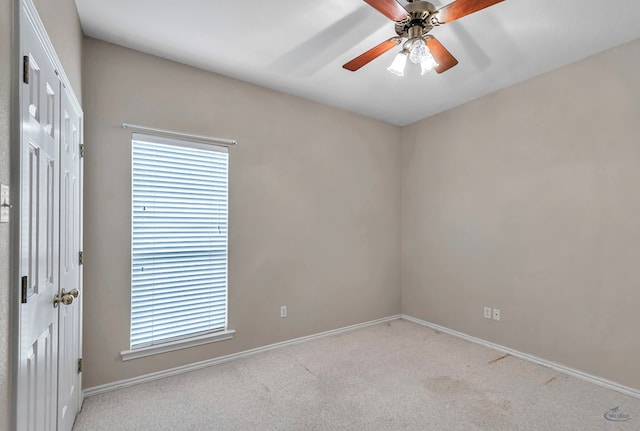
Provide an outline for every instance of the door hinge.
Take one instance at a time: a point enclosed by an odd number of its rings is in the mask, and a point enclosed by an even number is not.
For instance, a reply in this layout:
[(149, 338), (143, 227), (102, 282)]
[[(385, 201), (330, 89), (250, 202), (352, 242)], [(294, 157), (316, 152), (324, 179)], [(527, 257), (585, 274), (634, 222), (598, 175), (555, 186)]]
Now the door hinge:
[(82, 265), (83, 265), (84, 261), (83, 257), (83, 253), (81, 250), (79, 253), (79, 264)]
[(28, 276), (23, 276), (21, 279), (21, 303), (25, 304), (27, 303), (28, 285)]
[(85, 154), (85, 146), (84, 144), (80, 144), (79, 147), (80, 157), (84, 158)]
[(82, 358), (79, 358), (78, 361), (77, 372), (80, 373), (83, 371), (83, 362)]
[(29, 57), (30, 56), (27, 55), (23, 56), (23, 81), (25, 84), (29, 84), (29, 73), (30, 69), (29, 64)]

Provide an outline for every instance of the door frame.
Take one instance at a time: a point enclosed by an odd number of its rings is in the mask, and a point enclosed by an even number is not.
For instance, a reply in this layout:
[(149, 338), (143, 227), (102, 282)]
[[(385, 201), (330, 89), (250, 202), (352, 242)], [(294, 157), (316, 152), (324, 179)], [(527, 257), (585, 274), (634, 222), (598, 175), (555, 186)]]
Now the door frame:
[[(41, 43), (47, 56), (53, 65), (60, 81), (67, 91), (71, 102), (77, 110), (82, 119), (84, 115), (82, 107), (42, 22), (32, 0), (11, 0), (11, 37), (10, 62), (11, 66), (10, 87), (9, 155), (10, 163), (10, 195), (14, 204), (10, 216), (10, 255), (9, 328), (9, 372), (10, 376), (9, 397), (9, 421), (10, 429), (16, 429), (17, 424), (19, 372), (20, 360), (20, 328), (21, 306), (20, 283), (20, 225), (21, 209), (18, 203), (21, 195), (20, 170), (21, 136), (21, 109), (20, 102), (22, 98), (22, 50), (20, 34), (21, 19), (24, 14), (32, 22), (34, 30)], [(82, 180), (80, 190), (80, 221), (82, 221)], [(82, 404), (84, 396), (80, 386), (80, 404)], [(81, 160), (80, 173), (82, 178), (83, 164)], [(81, 242), (83, 236), (81, 227), (79, 235)], [(82, 285), (82, 269), (80, 269), (80, 282)], [(78, 341), (82, 347), (82, 340)]]

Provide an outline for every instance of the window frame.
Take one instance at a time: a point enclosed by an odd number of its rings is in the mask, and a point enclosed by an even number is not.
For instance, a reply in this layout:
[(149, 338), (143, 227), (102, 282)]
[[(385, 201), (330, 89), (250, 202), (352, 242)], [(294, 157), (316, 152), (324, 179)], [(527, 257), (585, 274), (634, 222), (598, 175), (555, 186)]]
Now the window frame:
[[(131, 252), (130, 295), (129, 338), (130, 345), (129, 349), (121, 352), (123, 361), (156, 354), (229, 339), (233, 338), (235, 331), (228, 328), (229, 301), (228, 292), (228, 264), (229, 260), (228, 247), (229, 238), (228, 231), (229, 162), (227, 145), (190, 140), (179, 134), (176, 138), (156, 135), (145, 133), (138, 133), (134, 132), (130, 140), (131, 150), (131, 185), (130, 192), (131, 214), (130, 225), (131, 231), (130, 236)], [(225, 270), (224, 293), (224, 327), (213, 329), (207, 332), (197, 331), (192, 334), (187, 334), (178, 338), (168, 338), (155, 343), (137, 346), (132, 346), (133, 304), (133, 294), (134, 224), (134, 161), (133, 154), (135, 142), (147, 143), (154, 145), (166, 145), (214, 152), (227, 153), (225, 170), (226, 176), (225, 190), (226, 194), (224, 211), (227, 215), (226, 222), (227, 230), (224, 240), (225, 261), (224, 266)]]

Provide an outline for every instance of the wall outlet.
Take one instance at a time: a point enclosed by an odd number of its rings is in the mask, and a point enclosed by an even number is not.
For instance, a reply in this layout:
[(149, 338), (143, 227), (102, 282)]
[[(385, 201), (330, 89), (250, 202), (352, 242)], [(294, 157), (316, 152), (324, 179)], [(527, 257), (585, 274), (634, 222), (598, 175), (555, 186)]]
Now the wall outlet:
[(285, 305), (280, 307), (280, 317), (282, 318), (287, 317), (287, 306)]
[(489, 307), (484, 307), (484, 318), (489, 319), (493, 318), (492, 317), (492, 309)]
[(493, 320), (500, 321), (501, 319), (500, 309), (493, 309)]

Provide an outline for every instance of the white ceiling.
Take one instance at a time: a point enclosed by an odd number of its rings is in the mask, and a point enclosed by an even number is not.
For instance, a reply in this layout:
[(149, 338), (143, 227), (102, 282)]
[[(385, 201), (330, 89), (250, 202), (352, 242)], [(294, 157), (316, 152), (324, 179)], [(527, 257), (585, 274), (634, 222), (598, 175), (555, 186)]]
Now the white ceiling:
[[(75, 0), (84, 32), (89, 36), (274, 89), (400, 125), (405, 125), (623, 43), (640, 37), (640, 0), (508, 0), (446, 25), (436, 28), (431, 32), (460, 61), (457, 66), (442, 74), (419, 75), (419, 67), (408, 64), (405, 77), (392, 76), (386, 69), (398, 51), (393, 49), (356, 72), (345, 71), (341, 65), (395, 34), (393, 23), (361, 0), (258, 0), (254, 1), (210, 0)], [(439, 8), (451, 0), (433, 0)]]

